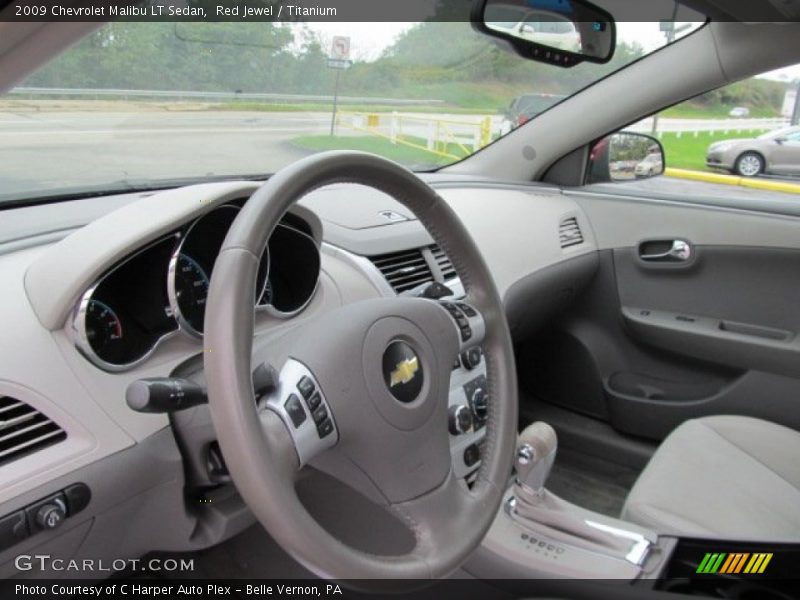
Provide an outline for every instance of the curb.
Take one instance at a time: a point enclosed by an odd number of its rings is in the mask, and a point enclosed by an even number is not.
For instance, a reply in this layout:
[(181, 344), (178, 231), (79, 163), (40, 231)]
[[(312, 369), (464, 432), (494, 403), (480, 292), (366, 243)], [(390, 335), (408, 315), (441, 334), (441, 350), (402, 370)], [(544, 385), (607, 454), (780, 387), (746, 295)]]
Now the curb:
[(715, 173), (672, 168), (666, 168), (664, 174), (669, 177), (720, 184), (739, 186), (747, 188), (789, 193), (800, 194), (800, 184), (779, 181), (775, 181), (753, 178), (746, 178), (738, 176)]

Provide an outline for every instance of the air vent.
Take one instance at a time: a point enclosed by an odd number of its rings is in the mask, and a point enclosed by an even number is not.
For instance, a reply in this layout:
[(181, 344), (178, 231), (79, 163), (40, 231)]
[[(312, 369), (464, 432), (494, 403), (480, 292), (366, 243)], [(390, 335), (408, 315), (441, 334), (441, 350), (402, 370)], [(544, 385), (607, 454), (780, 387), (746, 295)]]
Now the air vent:
[(381, 272), (394, 290), (398, 293), (411, 289), (421, 284), (434, 281), (433, 275), (419, 247), (415, 249), (385, 254), (371, 257), (370, 259)]
[(441, 248), (437, 244), (429, 247), (436, 262), (441, 270), (444, 280), (448, 280), (452, 278), (456, 277), (456, 272), (449, 258)]
[(571, 217), (564, 220), (561, 224), (559, 229), (560, 245), (562, 249), (581, 244), (585, 241), (576, 218), (575, 217)]
[(7, 463), (66, 439), (66, 433), (56, 424), (41, 413), (24, 402), (5, 396), (0, 396), (0, 466)]

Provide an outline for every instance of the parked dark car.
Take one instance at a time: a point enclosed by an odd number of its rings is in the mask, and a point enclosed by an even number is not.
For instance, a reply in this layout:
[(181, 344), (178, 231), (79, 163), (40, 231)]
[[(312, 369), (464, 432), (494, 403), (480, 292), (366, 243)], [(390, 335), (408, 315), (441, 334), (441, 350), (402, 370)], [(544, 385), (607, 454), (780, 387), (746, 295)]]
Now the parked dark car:
[(532, 93), (518, 96), (514, 98), (506, 110), (504, 120), (501, 126), (501, 132), (504, 134), (526, 123), (538, 115), (556, 104), (565, 98), (565, 95), (541, 93)]

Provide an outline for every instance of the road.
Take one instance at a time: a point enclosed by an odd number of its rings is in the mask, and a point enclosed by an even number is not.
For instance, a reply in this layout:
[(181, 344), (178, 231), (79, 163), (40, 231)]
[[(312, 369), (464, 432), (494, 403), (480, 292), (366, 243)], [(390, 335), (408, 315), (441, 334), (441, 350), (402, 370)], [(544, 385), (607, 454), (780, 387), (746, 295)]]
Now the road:
[[(46, 189), (52, 190), (107, 184), (124, 180), (136, 183), (143, 180), (201, 176), (222, 176), (273, 172), (307, 153), (287, 142), (300, 135), (324, 135), (330, 131), (330, 114), (322, 112), (249, 112), (205, 110), (189, 111), (152, 110), (135, 112), (48, 112), (26, 111), (0, 112), (0, 196), (12, 197)], [(626, 183), (626, 187), (646, 193), (666, 190), (679, 194), (710, 194), (754, 198), (771, 197), (796, 201), (800, 199), (794, 195), (662, 178), (654, 180)]]
[(305, 154), (285, 142), (297, 136), (328, 133), (330, 116), (323, 113), (279, 113), (210, 111), (182, 112), (154, 111), (138, 113), (35, 113), (0, 113), (0, 186), (3, 194), (47, 188), (57, 188), (108, 183), (113, 181), (272, 172)]

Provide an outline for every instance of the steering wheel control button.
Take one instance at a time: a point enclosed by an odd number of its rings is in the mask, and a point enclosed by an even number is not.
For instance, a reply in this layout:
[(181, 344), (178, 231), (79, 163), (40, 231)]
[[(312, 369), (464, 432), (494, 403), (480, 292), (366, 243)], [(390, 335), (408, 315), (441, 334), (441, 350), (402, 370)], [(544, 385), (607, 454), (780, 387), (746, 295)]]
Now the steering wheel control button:
[(301, 466), (305, 465), (318, 454), (335, 445), (338, 440), (338, 433), (331, 406), (326, 399), (323, 388), (310, 369), (304, 364), (290, 357), (282, 367), (278, 377), (278, 382), (275, 392), (266, 397), (262, 408), (278, 414), (291, 438)]
[(472, 370), (479, 366), (482, 358), (482, 352), (480, 347), (476, 346), (461, 353), (461, 362), (467, 370)]
[(445, 302), (440, 302), (440, 305), (448, 312), (455, 322), (460, 334), (462, 346), (474, 338), (476, 329), (477, 335), (481, 340), (484, 333), (484, 323), (477, 311), (466, 303), (461, 302), (457, 303)]
[(312, 412), (312, 417), (316, 425), (320, 425), (328, 417), (328, 413), (325, 406), (320, 406)]
[(477, 312), (472, 307), (467, 304), (463, 303), (458, 303), (457, 305), (466, 316), (470, 318), (476, 317), (478, 316)]
[(306, 419), (306, 413), (299, 399), (295, 394), (291, 394), (283, 405), (295, 428), (298, 428)]
[(313, 380), (307, 376), (303, 376), (299, 381), (297, 385), (298, 392), (300, 392), (304, 399), (308, 399), (313, 394), (315, 390), (315, 386)]
[(333, 422), (327, 418), (317, 425), (317, 429), (320, 439), (324, 438), (333, 432)]
[(473, 422), (472, 414), (470, 408), (467, 406), (462, 404), (460, 405), (454, 405), (449, 408), (448, 425), (449, 432), (453, 435), (459, 435), (468, 432), (472, 426)]
[(310, 411), (314, 411), (321, 403), (321, 396), (319, 392), (315, 392), (305, 401)]
[(382, 361), (383, 378), (392, 396), (401, 403), (407, 404), (412, 402), (418, 398), (422, 389), (424, 380), (423, 368), (419, 357), (409, 344), (401, 341), (394, 341), (385, 349)]

